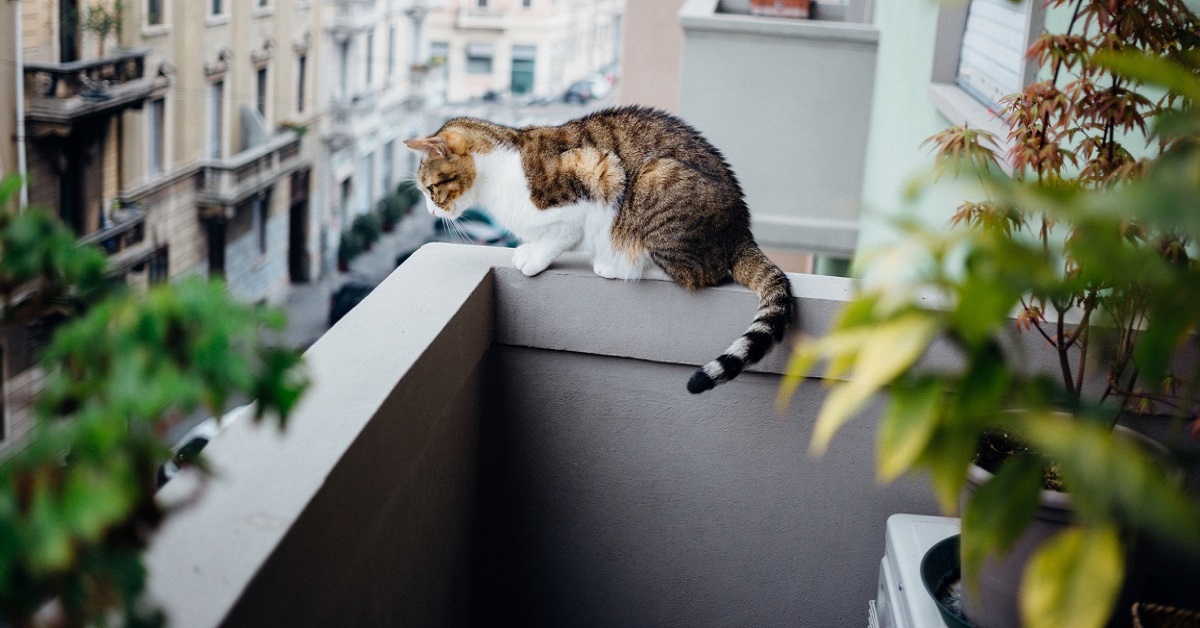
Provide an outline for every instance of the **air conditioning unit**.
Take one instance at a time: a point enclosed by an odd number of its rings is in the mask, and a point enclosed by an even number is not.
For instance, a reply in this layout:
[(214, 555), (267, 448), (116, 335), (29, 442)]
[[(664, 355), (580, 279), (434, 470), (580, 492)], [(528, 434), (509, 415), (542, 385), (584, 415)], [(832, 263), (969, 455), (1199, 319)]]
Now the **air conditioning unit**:
[(945, 626), (936, 605), (923, 584), (920, 574), (920, 563), (926, 552), (937, 542), (959, 533), (961, 520), (955, 518), (902, 514), (896, 514), (888, 518), (885, 535), (885, 554), (881, 561), (876, 599), (869, 604), (869, 628), (926, 628)]

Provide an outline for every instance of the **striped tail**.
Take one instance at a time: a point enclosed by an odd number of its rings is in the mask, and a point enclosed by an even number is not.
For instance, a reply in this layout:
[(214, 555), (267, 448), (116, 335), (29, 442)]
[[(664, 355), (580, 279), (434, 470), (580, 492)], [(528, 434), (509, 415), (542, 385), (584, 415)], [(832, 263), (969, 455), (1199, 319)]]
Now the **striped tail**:
[(692, 376), (687, 385), (688, 391), (694, 394), (709, 390), (722, 383), (732, 380), (747, 367), (759, 361), (774, 345), (782, 340), (793, 319), (793, 301), (789, 282), (785, 274), (751, 241), (741, 247), (734, 260), (731, 269), (733, 278), (739, 283), (749, 288), (759, 296), (759, 305), (754, 321), (744, 334), (720, 356), (706, 364)]

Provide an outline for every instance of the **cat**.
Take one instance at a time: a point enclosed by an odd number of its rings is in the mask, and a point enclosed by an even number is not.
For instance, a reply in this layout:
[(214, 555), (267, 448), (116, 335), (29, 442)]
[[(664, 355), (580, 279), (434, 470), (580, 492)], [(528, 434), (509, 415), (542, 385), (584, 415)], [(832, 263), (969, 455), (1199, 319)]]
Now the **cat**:
[(720, 152), (684, 121), (661, 110), (632, 106), (601, 110), (558, 126), (534, 126), (517, 129), (473, 118), (453, 118), (431, 136), (406, 140), (405, 145), (423, 155), (416, 175), (432, 215), (451, 220), (470, 207), (482, 207), (523, 242), (514, 252), (513, 265), (528, 277), (539, 274), (565, 251), (576, 248), (591, 253), (594, 273), (605, 278), (635, 280), (653, 263), (688, 291), (714, 285), (730, 276), (756, 293), (760, 302), (753, 325), (720, 356), (701, 367), (687, 382), (689, 392), (700, 393), (728, 381), (759, 360), (783, 338), (793, 319), (791, 285), (785, 274), (762, 252), (751, 234), (749, 213), (738, 181)]

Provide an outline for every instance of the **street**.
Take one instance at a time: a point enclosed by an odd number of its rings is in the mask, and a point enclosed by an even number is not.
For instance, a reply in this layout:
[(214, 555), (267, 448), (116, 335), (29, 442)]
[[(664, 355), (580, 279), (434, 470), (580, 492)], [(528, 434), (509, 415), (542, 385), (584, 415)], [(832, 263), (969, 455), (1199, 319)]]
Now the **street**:
[(305, 349), (317, 340), (329, 328), (327, 323), (331, 295), (346, 281), (357, 281), (377, 285), (395, 269), (395, 258), (401, 253), (417, 248), (426, 241), (433, 232), (433, 220), (427, 213), (422, 205), (418, 207), (400, 223), (392, 233), (384, 233), (371, 249), (352, 260), (349, 272), (343, 273), (335, 271), (319, 280), (303, 284), (293, 284), (284, 305), (288, 318), (285, 339), (289, 346), (300, 349)]

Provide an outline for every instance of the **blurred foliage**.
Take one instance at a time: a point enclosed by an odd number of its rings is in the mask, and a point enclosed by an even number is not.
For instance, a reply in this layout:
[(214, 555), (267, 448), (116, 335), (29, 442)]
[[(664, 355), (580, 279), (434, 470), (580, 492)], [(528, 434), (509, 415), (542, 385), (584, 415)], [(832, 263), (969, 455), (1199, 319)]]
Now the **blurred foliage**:
[(357, 235), (365, 247), (369, 247), (380, 239), (382, 232), (382, 224), (380, 216), (372, 211), (356, 216), (352, 222), (350, 231)]
[[(1177, 372), (1171, 368), (1180, 350), (1194, 352), (1200, 317), (1200, 270), (1194, 260), (1200, 226), (1200, 22), (1180, 0), (1050, 0), (1073, 14), (1066, 34), (1044, 33), (1029, 51), (1049, 77), (1006, 99), (1003, 114), (1010, 125), (1007, 175), (1000, 166), (999, 139), (979, 129), (951, 128), (929, 139), (937, 151), (937, 175), (978, 180), (985, 197), (962, 204), (945, 231), (906, 225), (907, 241), (886, 262), (902, 260), (916, 275), (911, 281), (866, 289), (847, 305), (826, 335), (799, 341), (778, 399), (786, 405), (801, 380), (824, 360), (831, 389), (817, 418), (812, 447), (822, 453), (840, 428), (885, 387), (891, 399), (878, 431), (877, 469), (884, 482), (911, 471), (926, 472), (945, 511), (955, 511), (966, 473), (984, 436), (1000, 433), (1019, 438), (1031, 451), (1004, 464), (962, 511), (962, 556), (968, 578), (985, 556), (1005, 553), (1033, 518), (1045, 468), (1053, 468), (1069, 492), (1079, 520), (1036, 552), (1024, 574), (1022, 612), (1028, 626), (1100, 626), (1110, 616), (1123, 577), (1128, 529), (1149, 530), (1200, 558), (1200, 510), (1152, 456), (1133, 443), (1112, 437), (1111, 427), (1124, 412), (1168, 413), (1196, 428), (1199, 371)], [(1039, 337), (1057, 368), (1038, 372), (1011, 336), (1019, 331)], [(940, 370), (921, 361), (934, 343), (955, 353), (957, 367)], [(1145, 143), (1146, 157), (1125, 148), (1130, 143)]]
[(378, 206), (378, 214), (384, 229), (390, 229), (400, 222), (403, 218), (407, 210), (407, 206), (405, 200), (398, 195), (394, 194), (390, 194), (379, 201)]
[[(44, 325), (53, 333), (39, 360), (45, 372), (44, 388), (35, 401), (35, 424), (28, 445), (0, 464), (0, 611), (13, 626), (161, 625), (165, 618), (141, 599), (147, 575), (141, 556), (153, 532), (170, 513), (155, 501), (156, 470), (172, 453), (160, 440), (168, 424), (201, 410), (219, 418), (235, 397), (256, 399), (256, 418), (272, 417), (281, 427), (307, 385), (299, 354), (269, 341), (285, 322), (280, 312), (234, 303), (221, 283), (193, 279), (177, 284), (153, 286), (146, 294), (136, 294), (105, 275), (106, 256), (94, 246), (77, 246), (75, 236), (52, 216), (35, 209), (0, 216), (0, 281), (7, 329)], [(12, 179), (0, 186), (0, 208), (16, 189)]]
[(365, 250), (365, 245), (360, 235), (355, 230), (346, 230), (341, 233), (337, 255), (339, 263), (347, 264), (352, 260), (362, 254)]

